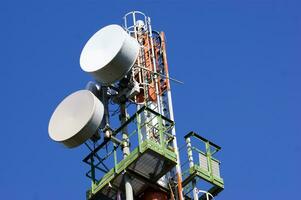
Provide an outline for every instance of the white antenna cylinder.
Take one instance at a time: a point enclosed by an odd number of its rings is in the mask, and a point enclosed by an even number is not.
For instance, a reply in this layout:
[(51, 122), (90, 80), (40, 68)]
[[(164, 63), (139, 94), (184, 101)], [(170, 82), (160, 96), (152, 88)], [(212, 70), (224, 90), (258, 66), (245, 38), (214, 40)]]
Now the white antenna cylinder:
[(110, 25), (101, 29), (92, 36), (86, 44), (83, 49), (81, 53), (80, 60), (80, 65), (83, 71), (90, 73), (95, 79), (103, 84), (108, 85), (113, 83), (121, 79), (129, 72), (131, 68), (134, 64), (138, 56), (139, 50), (139, 43), (132, 37), (128, 34), (124, 30), (121, 26), (117, 25)]
[(89, 90), (82, 90), (75, 92), (65, 98), (57, 107), (51, 117), (48, 128), (49, 135), (52, 140), (59, 142), (70, 148), (76, 147), (82, 144), (96, 133), (101, 123), (104, 113), (104, 107), (100, 100)]

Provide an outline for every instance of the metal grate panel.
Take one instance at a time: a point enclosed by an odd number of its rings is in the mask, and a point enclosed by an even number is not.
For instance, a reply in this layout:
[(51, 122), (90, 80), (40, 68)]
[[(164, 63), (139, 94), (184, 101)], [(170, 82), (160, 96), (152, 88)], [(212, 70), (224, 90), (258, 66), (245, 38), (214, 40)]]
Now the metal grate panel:
[(203, 154), (199, 153), (199, 164), (201, 168), (207, 171), (208, 171), (208, 164), (207, 157)]
[(219, 162), (215, 160), (212, 159), (212, 163), (211, 161), (212, 165), (212, 172), (214, 176), (219, 177), (220, 177), (220, 171)]

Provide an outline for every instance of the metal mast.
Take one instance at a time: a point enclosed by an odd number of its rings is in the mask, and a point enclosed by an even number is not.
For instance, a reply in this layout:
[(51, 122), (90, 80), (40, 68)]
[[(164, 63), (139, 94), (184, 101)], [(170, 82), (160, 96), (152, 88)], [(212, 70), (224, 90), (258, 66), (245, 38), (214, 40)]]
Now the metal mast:
[[(82, 160), (90, 167), (85, 176), (91, 179), (92, 184), (86, 194), (87, 200), (175, 200), (210, 200), (224, 189), (224, 183), (220, 175), (220, 162), (212, 156), (222, 148), (194, 132), (185, 135), (186, 152), (182, 152), (183, 148), (178, 148), (170, 81), (180, 82), (170, 77), (169, 72), (166, 51), (165, 33), (153, 30), (150, 18), (140, 11), (133, 11), (125, 14), (123, 27), (115, 24), (104, 27), (94, 34), (86, 44), (81, 54), (80, 63), (83, 70), (93, 76), (95, 82), (89, 82), (84, 90), (77, 91), (65, 98), (55, 111), (50, 121), (49, 135), (53, 140), (61, 143), (70, 148), (85, 144), (90, 153)], [(201, 182), (210, 184), (206, 189)]]

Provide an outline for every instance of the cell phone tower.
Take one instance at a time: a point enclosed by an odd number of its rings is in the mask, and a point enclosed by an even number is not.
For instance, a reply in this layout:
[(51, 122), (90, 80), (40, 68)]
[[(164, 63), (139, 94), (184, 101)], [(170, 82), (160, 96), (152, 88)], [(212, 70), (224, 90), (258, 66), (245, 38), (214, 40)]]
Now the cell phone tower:
[(212, 156), (222, 148), (194, 132), (190, 132), (184, 136), (186, 144), (179, 149), (175, 127), (170, 81), (180, 82), (169, 76), (166, 49), (166, 42), (164, 32), (159, 32), (152, 29), (150, 18), (138, 10), (125, 14), (123, 26), (117, 25), (109, 25), (96, 32), (88, 41), (82, 51), (80, 58), (80, 65), (82, 69), (93, 77), (95, 81), (90, 81), (83, 90), (77, 91), (66, 97), (57, 107), (51, 117), (48, 128), (51, 139), (64, 145), (69, 148), (74, 148), (80, 145), (85, 145), (90, 152), (83, 160), (89, 167), (86, 175), (91, 181), (91, 186), (86, 193), (87, 200), (168, 200), (181, 200), (185, 199), (204, 200), (214, 199), (224, 188), (224, 182), (220, 175), (220, 162)]

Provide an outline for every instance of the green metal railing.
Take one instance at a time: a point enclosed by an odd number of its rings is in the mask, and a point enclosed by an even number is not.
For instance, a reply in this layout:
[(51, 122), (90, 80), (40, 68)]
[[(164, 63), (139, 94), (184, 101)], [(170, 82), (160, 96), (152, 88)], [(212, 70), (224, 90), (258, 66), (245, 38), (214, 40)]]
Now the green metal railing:
[[(120, 173), (135, 159), (146, 149), (148, 145), (151, 145), (154, 151), (158, 151), (162, 155), (170, 156), (175, 160), (174, 150), (172, 146), (172, 141), (174, 138), (171, 133), (171, 130), (174, 125), (174, 122), (156, 112), (150, 108), (144, 106), (130, 117), (118, 128), (112, 131), (112, 135), (110, 139), (104, 141), (93, 149), (89, 155), (84, 158), (84, 162), (90, 165), (90, 169), (86, 174), (92, 181), (90, 193), (94, 194), (100, 188), (109, 183), (114, 175)], [(131, 152), (125, 159), (123, 155), (122, 146), (129, 142)], [(126, 142), (122, 137), (122, 133), (125, 128), (128, 133), (128, 138)], [(111, 164), (111, 166), (106, 166), (105, 162)], [(103, 155), (102, 157), (98, 155)]]
[(213, 193), (213, 196), (217, 195), (224, 187), (223, 179), (220, 176), (220, 161), (213, 157), (218, 151), (220, 151), (221, 147), (206, 139), (194, 132), (191, 132), (185, 136), (187, 155), (186, 161), (184, 161), (182, 166), (183, 172), (183, 177), (184, 195), (188, 196), (189, 198), (193, 199), (193, 191), (195, 186), (196, 188), (198, 180), (203, 180), (212, 185), (208, 190), (209, 193)]

